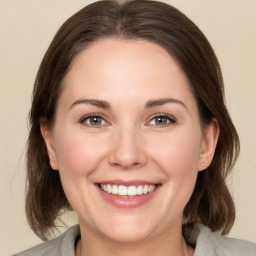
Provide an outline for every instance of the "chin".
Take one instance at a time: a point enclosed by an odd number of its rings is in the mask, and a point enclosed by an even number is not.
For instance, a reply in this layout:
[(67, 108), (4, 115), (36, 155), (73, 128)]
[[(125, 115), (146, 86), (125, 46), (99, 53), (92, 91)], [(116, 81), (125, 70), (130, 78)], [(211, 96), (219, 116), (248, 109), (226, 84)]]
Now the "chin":
[(139, 216), (133, 215), (134, 216), (129, 215), (117, 216), (117, 215), (113, 218), (106, 218), (104, 223), (98, 223), (98, 231), (106, 238), (117, 242), (126, 243), (132, 243), (148, 239), (156, 234), (157, 230), (157, 220), (148, 216), (143, 215)]
[(153, 232), (145, 229), (143, 230), (140, 229), (130, 228), (128, 226), (125, 228), (116, 228), (116, 227), (106, 232), (104, 232), (105, 237), (112, 240), (116, 242), (125, 243), (132, 243), (141, 241), (147, 239), (152, 233)]

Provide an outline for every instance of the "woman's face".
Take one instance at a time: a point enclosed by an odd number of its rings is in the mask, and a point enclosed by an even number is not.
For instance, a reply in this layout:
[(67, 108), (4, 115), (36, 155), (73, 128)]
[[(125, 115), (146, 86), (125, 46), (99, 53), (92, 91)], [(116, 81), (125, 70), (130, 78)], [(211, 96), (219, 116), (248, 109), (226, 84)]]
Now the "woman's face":
[(173, 58), (161, 46), (145, 41), (126, 41), (119, 39), (106, 39), (95, 43), (80, 53), (73, 63), (65, 82), (65, 86), (58, 103), (55, 123), (52, 129), (42, 125), (41, 130), (46, 142), (51, 161), (59, 171), (64, 190), (70, 203), (79, 216), (81, 228), (89, 234), (97, 235), (120, 241), (136, 241), (156, 236), (166, 235), (174, 230), (181, 229), (183, 210), (193, 191), (199, 170), (204, 169), (210, 164), (217, 138), (217, 125), (214, 121), (205, 132), (201, 130), (196, 102), (190, 90), (185, 76)]

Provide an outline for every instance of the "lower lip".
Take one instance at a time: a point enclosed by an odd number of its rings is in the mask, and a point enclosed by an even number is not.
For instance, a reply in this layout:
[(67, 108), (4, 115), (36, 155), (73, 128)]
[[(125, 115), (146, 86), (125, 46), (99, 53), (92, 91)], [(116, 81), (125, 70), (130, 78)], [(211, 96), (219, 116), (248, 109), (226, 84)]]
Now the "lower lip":
[(157, 186), (155, 190), (152, 192), (148, 194), (136, 196), (128, 198), (119, 197), (119, 196), (111, 194), (109, 194), (103, 191), (96, 185), (100, 193), (104, 200), (116, 207), (121, 208), (135, 208), (143, 205), (150, 201), (155, 195), (157, 192), (160, 186)]

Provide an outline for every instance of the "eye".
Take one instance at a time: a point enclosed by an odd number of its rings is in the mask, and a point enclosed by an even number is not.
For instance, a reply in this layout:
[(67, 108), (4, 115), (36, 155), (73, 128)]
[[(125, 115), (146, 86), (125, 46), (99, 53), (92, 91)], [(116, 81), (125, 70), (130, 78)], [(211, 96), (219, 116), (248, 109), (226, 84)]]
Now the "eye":
[(169, 124), (176, 123), (176, 119), (174, 117), (167, 115), (163, 115), (165, 114), (161, 115), (162, 114), (155, 116), (149, 121), (149, 125), (160, 126), (168, 126)]
[(99, 115), (89, 115), (91, 116), (87, 116), (82, 119), (81, 122), (82, 123), (88, 126), (100, 126), (105, 125), (107, 124), (103, 117), (102, 117)]

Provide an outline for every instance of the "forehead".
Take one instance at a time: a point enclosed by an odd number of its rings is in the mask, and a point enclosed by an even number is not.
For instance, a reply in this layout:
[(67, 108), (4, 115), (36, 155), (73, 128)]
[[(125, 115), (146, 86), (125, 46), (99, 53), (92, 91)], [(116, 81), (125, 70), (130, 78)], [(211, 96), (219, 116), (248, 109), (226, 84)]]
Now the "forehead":
[(178, 98), (192, 97), (186, 77), (181, 69), (174, 59), (165, 49), (158, 45), (147, 41), (139, 40), (105, 39), (94, 43), (80, 53), (75, 59), (72, 64), (69, 72), (65, 80), (63, 95), (73, 100), (78, 97), (96, 98), (96, 96), (104, 100), (114, 100), (115, 98), (137, 101), (146, 98), (168, 97), (167, 96)]

